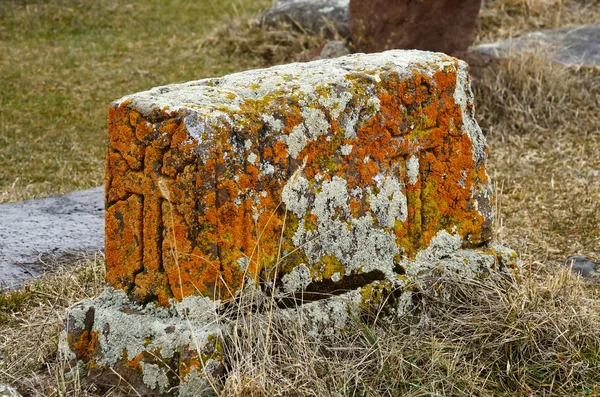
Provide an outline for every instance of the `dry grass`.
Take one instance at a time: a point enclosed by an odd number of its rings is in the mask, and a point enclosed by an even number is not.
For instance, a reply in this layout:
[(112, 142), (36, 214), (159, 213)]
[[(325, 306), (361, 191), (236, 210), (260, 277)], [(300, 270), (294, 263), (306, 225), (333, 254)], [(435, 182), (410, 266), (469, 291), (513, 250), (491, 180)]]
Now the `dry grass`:
[[(423, 320), (417, 323), (402, 319), (391, 322), (364, 322), (359, 319), (335, 339), (316, 341), (307, 338), (303, 329), (274, 314), (270, 322), (263, 316), (247, 314), (231, 353), (231, 371), (224, 385), (223, 396), (401, 396), (447, 395), (484, 396), (501, 395), (593, 395), (600, 382), (599, 364), (600, 338), (600, 304), (597, 291), (572, 278), (566, 271), (557, 271), (534, 279), (530, 272), (521, 283), (495, 275), (487, 279), (467, 282), (449, 274), (422, 281), (419, 314)], [(451, 293), (452, 300), (440, 300), (440, 287)]]
[(586, 24), (597, 24), (600, 19), (600, 0), (483, 0), (483, 6), (479, 15), (476, 44), (486, 43), (523, 34), (537, 30), (569, 27)]
[(39, 280), (29, 282), (21, 290), (10, 293), (5, 293), (0, 301), (0, 383), (11, 384), (27, 396), (63, 395), (66, 388), (73, 390), (76, 385), (64, 380), (65, 364), (57, 362), (57, 344), (65, 308), (80, 300), (96, 296), (104, 287), (104, 262), (101, 254), (87, 254), (67, 262), (57, 261), (52, 265), (56, 270)]
[[(478, 120), (486, 133), (490, 147), (489, 172), (497, 187), (497, 240), (517, 250), (524, 263), (524, 279), (519, 283), (496, 276), (468, 283), (445, 275), (423, 282), (421, 300), (423, 323), (356, 321), (338, 340), (317, 342), (306, 337), (304, 329), (273, 316), (270, 321), (246, 311), (240, 322), (238, 337), (230, 341), (230, 375), (223, 385), (222, 396), (373, 396), (468, 395), (480, 396), (567, 395), (594, 396), (600, 394), (600, 287), (567, 275), (558, 265), (569, 254), (580, 251), (600, 261), (600, 81), (600, 69), (567, 69), (534, 55), (509, 59), (493, 70), (486, 70), (475, 84)], [(155, 12), (135, 2), (136, 13), (127, 7), (114, 22), (92, 6), (89, 17), (104, 15), (96, 31), (88, 31), (80, 45), (71, 49), (70, 36), (54, 42), (42, 38), (53, 33), (34, 26), (16, 35), (29, 16), (49, 15), (56, 11), (59, 22), (67, 17), (66, 4), (88, 5), (92, 3), (62, 1), (53, 5), (34, 5), (27, 12), (27, 2), (11, 2), (20, 13), (14, 24), (5, 24), (7, 8), (0, 4), (0, 50), (10, 58), (0, 58), (0, 87), (0, 202), (88, 186), (101, 181), (105, 103), (126, 93), (155, 85), (291, 61), (303, 50), (321, 45), (323, 38), (278, 28), (268, 29), (230, 17), (226, 26), (212, 32), (208, 37), (192, 36), (191, 47), (180, 49), (175, 23), (155, 41), (138, 32), (146, 14)], [(102, 259), (87, 258), (27, 286), (22, 291), (0, 297), (0, 381), (15, 385), (27, 395), (116, 395), (114, 391), (87, 390), (75, 380), (64, 379), (64, 370), (55, 358), (60, 319), (64, 307), (97, 293), (102, 286)], [(563, 27), (600, 21), (599, 1), (553, 0), (485, 0), (477, 40), (487, 42), (541, 28)], [(452, 301), (441, 301), (435, 293), (440, 285), (454, 292)], [(161, 45), (174, 53), (168, 61), (155, 56)], [(103, 43), (108, 31), (111, 35), (115, 54), (109, 55)], [(18, 59), (26, 60), (23, 73), (10, 67)], [(78, 92), (94, 75), (99, 83)], [(73, 77), (76, 62), (82, 62), (80, 78)], [(134, 19), (126, 35), (119, 32), (130, 18)], [(40, 96), (28, 92), (28, 86), (39, 86)], [(63, 93), (68, 100), (52, 97)], [(91, 45), (91, 55), (83, 50)], [(107, 1), (113, 7), (121, 2)], [(135, 47), (143, 41), (148, 47)]]
[(338, 40), (342, 39), (332, 26), (326, 31), (316, 34), (303, 30), (301, 26), (285, 22), (270, 26), (262, 23), (257, 19), (251, 20), (229, 19), (226, 24), (216, 29), (203, 40), (202, 48), (214, 48), (220, 56), (226, 57), (232, 62), (239, 62), (242, 58), (244, 62), (252, 65), (256, 68), (293, 62), (298, 61), (301, 54), (308, 50), (316, 48), (324, 44), (328, 37)]
[(522, 254), (530, 253), (540, 261), (562, 261), (569, 253), (581, 252), (600, 260), (600, 124), (600, 68), (568, 69), (547, 61), (535, 54), (506, 60), (498, 70), (485, 73), (483, 78), (474, 85), (479, 123), (486, 132), (491, 150), (488, 171), (502, 191), (498, 198), (501, 202), (502, 221), (500, 239)]
[[(358, 318), (334, 339), (315, 340), (308, 337), (302, 327), (270, 309), (268, 302), (248, 299), (242, 303), (236, 332), (226, 345), (229, 371), (229, 376), (216, 386), (221, 396), (389, 396), (456, 395), (475, 396), (572, 395), (591, 396), (599, 393), (600, 377), (600, 288), (573, 277), (566, 269), (551, 268), (540, 272), (539, 262), (526, 262), (523, 280), (519, 282), (496, 274), (480, 280), (467, 281), (445, 273), (422, 281), (416, 312), (423, 320), (415, 321), (413, 316), (389, 321)], [(79, 300), (95, 296), (103, 286), (102, 257), (80, 259), (76, 267), (63, 267), (55, 274), (27, 286), (22, 293), (27, 295), (27, 303), (0, 311), (9, 317), (0, 324), (0, 382), (10, 382), (26, 395), (65, 396), (97, 396), (122, 395), (123, 391), (107, 390), (64, 377), (69, 368), (56, 360), (56, 346), (63, 308)], [(450, 293), (451, 300), (440, 298), (440, 288)], [(256, 307), (265, 309), (258, 314)]]

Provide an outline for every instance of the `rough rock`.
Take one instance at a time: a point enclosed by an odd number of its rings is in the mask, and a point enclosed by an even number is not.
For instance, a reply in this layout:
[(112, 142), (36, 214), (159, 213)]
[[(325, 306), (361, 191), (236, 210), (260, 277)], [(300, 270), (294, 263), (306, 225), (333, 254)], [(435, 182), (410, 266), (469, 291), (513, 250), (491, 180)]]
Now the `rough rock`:
[(564, 266), (571, 269), (571, 271), (585, 278), (591, 278), (597, 276), (597, 264), (589, 258), (583, 255), (574, 254), (568, 257), (563, 265)]
[(348, 14), (349, 0), (275, 0), (272, 7), (264, 13), (263, 18), (267, 24), (272, 24), (283, 21), (293, 22), (291, 23), (300, 25), (303, 29), (317, 33), (323, 32), (330, 33), (330, 26), (333, 26), (336, 32), (343, 37), (349, 37)]
[[(123, 291), (107, 289), (97, 299), (81, 301), (70, 308), (60, 339), (59, 354), (63, 360), (70, 361), (74, 369), (78, 361), (94, 364), (85, 368), (87, 377), (101, 384), (117, 384), (121, 378), (125, 379), (133, 389), (144, 396), (165, 395), (181, 383), (178, 396), (187, 395), (185, 390), (194, 390), (196, 396), (211, 395), (213, 389), (211, 383), (224, 373), (222, 340), (224, 324), (219, 323), (217, 315), (218, 302), (202, 297), (188, 297), (168, 308), (158, 307), (152, 304), (140, 306), (130, 301)], [(198, 375), (210, 373), (210, 377)]]
[(474, 29), (481, 4), (481, 0), (439, 0), (429, 1), (351, 0), (349, 4), (351, 37), (356, 50), (362, 52), (378, 52), (391, 49), (416, 49), (443, 52), (454, 56), (461, 57), (472, 43), (475, 36)]
[(225, 310), (251, 291), (253, 295), (273, 297), (278, 307), (292, 319), (304, 318), (311, 337), (326, 337), (335, 333), (360, 311), (385, 303), (385, 315), (401, 315), (409, 309), (417, 280), (439, 268), (469, 277), (480, 277), (491, 271), (517, 272), (516, 253), (490, 244), (492, 228), (491, 184), (485, 170), (487, 145), (475, 120), (467, 64), (443, 54), (417, 51), (391, 51), (379, 54), (358, 54), (336, 59), (281, 66), (162, 87), (121, 98), (109, 107), (106, 179), (106, 255), (107, 279), (112, 288), (96, 299), (79, 303), (70, 309), (61, 339), (61, 353), (94, 376), (114, 372), (148, 394), (179, 388), (180, 396), (194, 384), (211, 385), (223, 367), (223, 344), (235, 317)]
[[(218, 298), (232, 297), (242, 284), (244, 274), (267, 279), (276, 268), (281, 282), (302, 263), (309, 268), (315, 289), (337, 277), (343, 282), (358, 286), (366, 278), (394, 277), (393, 267), (404, 257), (413, 258), (442, 229), (461, 238), (464, 246), (479, 247), (491, 238), (490, 184), (484, 165), (487, 149), (481, 131), (475, 121), (466, 64), (442, 54), (397, 51), (376, 55), (356, 55), (338, 59), (288, 65), (164, 87), (122, 98), (110, 107), (106, 183), (106, 244), (107, 278), (112, 287), (124, 290), (139, 303), (156, 300), (166, 306), (171, 298), (197, 294)], [(284, 255), (285, 263), (276, 263)]]
[(4, 385), (0, 384), (0, 397), (21, 397), (21, 395), (14, 389), (6, 385)]
[(0, 205), (0, 289), (19, 285), (23, 281), (40, 275), (45, 271), (40, 257), (46, 254), (57, 255), (79, 251), (94, 251), (104, 249), (104, 213), (103, 186), (65, 195), (5, 204)]
[(542, 55), (549, 55), (557, 62), (569, 66), (600, 66), (600, 25), (584, 25), (579, 27), (534, 32), (521, 36), (493, 43), (479, 45), (471, 48), (470, 51), (476, 53), (494, 57), (505, 57), (533, 51)]

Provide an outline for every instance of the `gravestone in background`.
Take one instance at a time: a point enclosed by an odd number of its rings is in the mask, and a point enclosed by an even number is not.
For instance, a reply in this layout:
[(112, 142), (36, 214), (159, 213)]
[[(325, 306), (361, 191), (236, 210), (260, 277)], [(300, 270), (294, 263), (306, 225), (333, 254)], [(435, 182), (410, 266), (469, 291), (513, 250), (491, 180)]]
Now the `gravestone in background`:
[(157, 88), (122, 98), (110, 105), (106, 178), (106, 252), (108, 289), (96, 299), (83, 301), (70, 308), (61, 338), (61, 354), (103, 381), (125, 379), (144, 395), (159, 395), (175, 387), (182, 396), (211, 389), (210, 379), (224, 375), (224, 339), (236, 318), (223, 314), (225, 305), (246, 291), (273, 296), (282, 310), (302, 313), (309, 337), (325, 337), (334, 334), (362, 310), (385, 303), (384, 315), (401, 316), (409, 309), (418, 280), (442, 268), (472, 278), (494, 270), (517, 271), (515, 252), (489, 244), (492, 233), (491, 183), (485, 169), (487, 146), (475, 119), (467, 64), (443, 54), (415, 51), (394, 51), (287, 65)]
[(428, 1), (396, 0), (350, 0), (350, 26), (352, 41), (356, 51), (369, 53), (395, 49), (415, 49), (441, 52), (459, 57), (463, 56), (475, 38), (475, 26), (482, 0), (432, 0)]

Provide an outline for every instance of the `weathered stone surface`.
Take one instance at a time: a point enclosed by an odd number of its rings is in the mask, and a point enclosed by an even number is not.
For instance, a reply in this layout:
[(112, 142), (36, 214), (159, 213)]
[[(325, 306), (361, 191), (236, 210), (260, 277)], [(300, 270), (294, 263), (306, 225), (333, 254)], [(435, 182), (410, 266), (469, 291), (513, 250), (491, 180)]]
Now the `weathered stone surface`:
[(303, 29), (317, 33), (323, 32), (329, 33), (331, 23), (336, 31), (343, 37), (349, 37), (348, 14), (349, 0), (275, 0), (271, 9), (265, 12), (263, 16), (264, 21), (269, 24), (285, 21), (300, 25)]
[(67, 195), (50, 197), (0, 205), (0, 289), (17, 286), (23, 281), (43, 274), (44, 270), (40, 257), (46, 254), (59, 256), (65, 253), (81, 251), (96, 251), (104, 248), (104, 212), (103, 187), (74, 192)]
[(271, 279), (277, 270), (279, 282), (290, 291), (294, 273), (303, 265), (311, 275), (307, 291), (344, 286), (349, 290), (374, 280), (395, 277), (394, 266), (404, 258), (414, 258), (440, 230), (460, 237), (465, 248), (486, 245), (491, 235), (490, 185), (484, 164), (487, 148), (474, 116), (466, 63), (442, 55), (415, 51), (398, 51), (283, 66), (159, 88), (120, 99), (110, 107), (106, 185), (106, 243), (107, 279), (113, 287), (124, 290), (138, 302), (156, 301), (166, 306), (170, 299), (198, 294), (219, 299), (235, 295), (247, 274), (257, 279)]
[(479, 45), (471, 48), (470, 51), (476, 53), (494, 57), (504, 57), (533, 51), (542, 55), (551, 55), (556, 62), (569, 66), (600, 66), (600, 25), (584, 25), (578, 27), (534, 32), (521, 36), (493, 43)]
[(351, 0), (349, 4), (351, 37), (356, 50), (362, 52), (378, 52), (391, 49), (416, 49), (442, 52), (455, 56), (461, 57), (473, 42), (475, 25), (481, 4), (481, 0), (437, 0), (429, 1)]
[(0, 397), (21, 397), (21, 395), (14, 389), (6, 385), (4, 385), (0, 384)]
[[(219, 322), (216, 309), (218, 305), (209, 298), (201, 297), (189, 297), (167, 309), (152, 304), (140, 306), (130, 301), (123, 291), (108, 289), (95, 299), (83, 301), (71, 307), (64, 325), (59, 346), (61, 359), (71, 361), (73, 368), (78, 368), (97, 384), (118, 384), (122, 378), (141, 395), (170, 395), (181, 382), (178, 396), (188, 395), (185, 390), (193, 390), (195, 396), (212, 395), (212, 383), (224, 373), (222, 338), (224, 325)], [(79, 362), (85, 365), (75, 366)]]
[(122, 98), (110, 105), (106, 182), (106, 246), (107, 278), (112, 287), (96, 299), (80, 302), (69, 309), (60, 343), (61, 354), (93, 377), (115, 382), (122, 377), (144, 395), (210, 393), (225, 367), (227, 339), (235, 332), (239, 312), (230, 308), (249, 296), (256, 316), (270, 315), (261, 302), (275, 300), (278, 315), (304, 319), (310, 337), (329, 337), (360, 313), (376, 308), (378, 315), (402, 316), (410, 308), (420, 280), (441, 269), (470, 277), (481, 277), (491, 271), (517, 271), (516, 253), (490, 244), (492, 215), (490, 182), (485, 171), (486, 143), (473, 117), (472, 97), (466, 63), (442, 54), (417, 51), (392, 51), (380, 54), (362, 55), (271, 68), (158, 88)]

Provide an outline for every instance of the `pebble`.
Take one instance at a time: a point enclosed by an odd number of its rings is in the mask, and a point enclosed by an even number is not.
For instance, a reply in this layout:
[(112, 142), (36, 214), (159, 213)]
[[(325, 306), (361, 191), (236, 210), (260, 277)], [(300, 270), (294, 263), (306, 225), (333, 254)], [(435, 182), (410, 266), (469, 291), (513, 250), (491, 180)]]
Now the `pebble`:
[(589, 258), (583, 255), (574, 254), (569, 256), (565, 261), (564, 266), (570, 268), (572, 272), (573, 272), (585, 278), (591, 278), (596, 276), (597, 263), (596, 263)]

